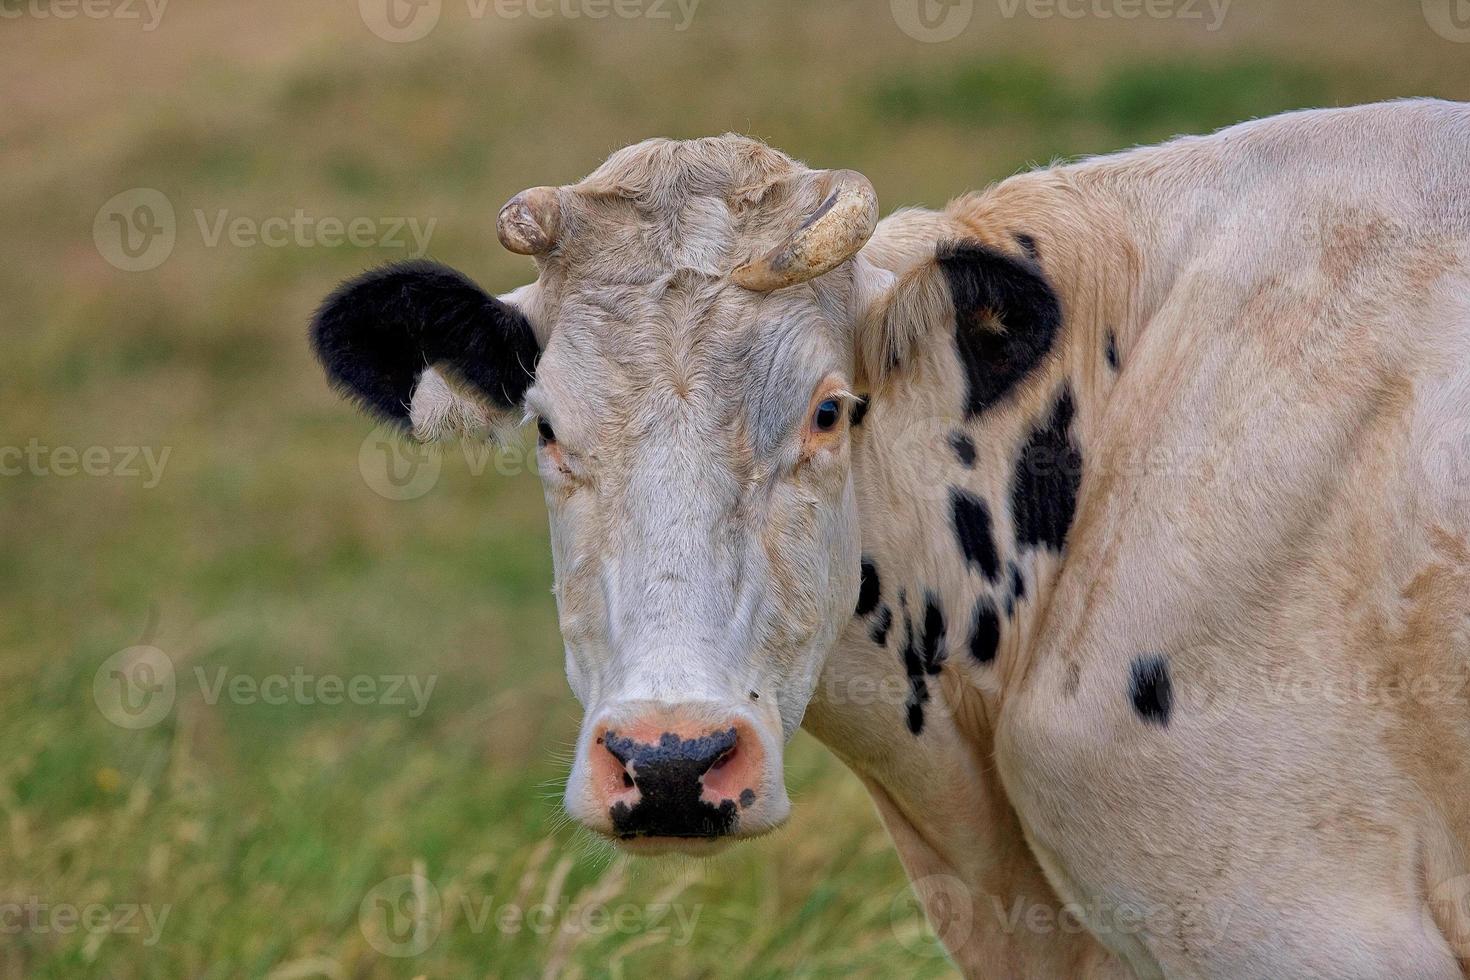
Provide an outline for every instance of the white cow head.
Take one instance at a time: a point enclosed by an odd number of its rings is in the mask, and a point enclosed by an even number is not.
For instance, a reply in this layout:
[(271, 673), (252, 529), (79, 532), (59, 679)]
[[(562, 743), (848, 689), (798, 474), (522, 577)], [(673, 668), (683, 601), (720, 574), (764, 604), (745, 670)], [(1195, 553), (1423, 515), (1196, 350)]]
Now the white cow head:
[(859, 252), (875, 227), (878, 205), (869, 181), (853, 171), (813, 171), (756, 141), (730, 136), (682, 142), (653, 140), (621, 150), (577, 185), (525, 190), (502, 209), (497, 230), (504, 246), (537, 259), (538, 279), (502, 298), (491, 298), (458, 272), (426, 262), (389, 266), (348, 283), (326, 300), (313, 326), (314, 343), (333, 381), (371, 409), (433, 438), (458, 425), (534, 420), (547, 505), (568, 679), (586, 712), (564, 800), (576, 820), (636, 851), (707, 850), (720, 838), (757, 836), (779, 824), (790, 810), (780, 765), (783, 746), (800, 724), (828, 652), (858, 600), (861, 541), (848, 451), (854, 416), (924, 322), (953, 319), (966, 261), (950, 256), (897, 278)]

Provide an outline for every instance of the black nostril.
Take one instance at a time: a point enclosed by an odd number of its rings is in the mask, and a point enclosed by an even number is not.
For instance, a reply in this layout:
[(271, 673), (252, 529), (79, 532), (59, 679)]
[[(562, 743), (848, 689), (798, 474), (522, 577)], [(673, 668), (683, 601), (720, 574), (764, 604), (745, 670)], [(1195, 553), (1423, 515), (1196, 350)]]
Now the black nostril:
[(701, 798), (703, 775), (732, 757), (738, 745), (737, 730), (733, 728), (686, 740), (671, 732), (663, 733), (656, 744), (641, 743), (608, 730), (602, 741), (608, 752), (624, 766), (624, 786), (638, 785), (641, 796), (631, 807), (623, 801), (612, 805), (611, 814), (616, 831), (624, 837), (645, 836), (715, 837), (729, 832), (735, 820), (735, 804), (727, 800), (717, 807)]

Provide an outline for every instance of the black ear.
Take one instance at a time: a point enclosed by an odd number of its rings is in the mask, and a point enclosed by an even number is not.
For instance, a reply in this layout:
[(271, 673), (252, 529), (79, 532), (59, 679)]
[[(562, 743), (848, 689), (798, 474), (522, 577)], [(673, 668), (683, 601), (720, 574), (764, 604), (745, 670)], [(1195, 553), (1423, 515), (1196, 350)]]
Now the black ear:
[(955, 309), (955, 343), (967, 380), (966, 415), (975, 416), (1001, 400), (1045, 359), (1057, 338), (1062, 321), (1060, 302), (1038, 265), (1031, 261), (1013, 256), (974, 241), (941, 244), (935, 258), (946, 279)]
[(324, 301), (314, 317), (310, 332), (313, 347), (334, 386), (360, 402), (370, 412), (407, 426), (413, 391), (424, 368), (442, 364), (496, 405), (508, 409), (518, 405), (532, 381), (540, 351), (529, 322), (517, 308), (493, 298), (460, 272), (433, 262), (421, 260), (390, 264), (345, 282)]

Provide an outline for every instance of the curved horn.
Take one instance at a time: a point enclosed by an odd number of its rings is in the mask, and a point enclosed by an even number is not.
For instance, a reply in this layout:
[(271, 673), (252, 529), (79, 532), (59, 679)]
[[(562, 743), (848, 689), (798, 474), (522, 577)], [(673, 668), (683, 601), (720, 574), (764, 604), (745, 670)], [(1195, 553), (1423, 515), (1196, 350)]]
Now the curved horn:
[(527, 189), (514, 196), (502, 207), (497, 219), (497, 236), (504, 247), (513, 252), (525, 255), (544, 255), (556, 245), (560, 229), (561, 212), (558, 187), (540, 186)]
[(820, 178), (824, 192), (822, 203), (789, 238), (765, 255), (735, 269), (731, 274), (732, 280), (745, 288), (764, 292), (805, 281), (830, 270), (857, 252), (873, 233), (878, 219), (877, 196), (871, 184), (861, 173), (850, 170), (821, 171)]

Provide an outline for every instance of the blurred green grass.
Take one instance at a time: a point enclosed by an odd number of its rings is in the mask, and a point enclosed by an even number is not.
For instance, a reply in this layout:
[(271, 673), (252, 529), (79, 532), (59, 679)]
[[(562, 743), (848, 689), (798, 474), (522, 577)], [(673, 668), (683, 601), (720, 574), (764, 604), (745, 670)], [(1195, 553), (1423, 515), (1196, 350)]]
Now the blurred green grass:
[[(902, 872), (859, 784), (805, 735), (791, 747), (788, 774), (797, 811), (783, 833), (707, 863), (627, 865), (559, 819), (556, 796), (578, 715), (562, 676), (540, 490), (528, 473), (504, 476), (451, 448), (432, 490), (409, 502), (384, 499), (359, 472), (359, 451), (373, 428), (327, 392), (305, 346), (304, 325), (314, 304), (341, 277), (404, 254), (403, 248), (208, 246), (195, 213), (434, 219), (431, 253), (503, 290), (524, 281), (530, 267), (494, 243), (493, 214), (521, 186), (574, 180), (618, 146), (646, 137), (748, 131), (816, 165), (856, 167), (871, 175), (886, 205), (937, 204), (1039, 161), (1109, 150), (1298, 106), (1470, 91), (1470, 60), (1399, 3), (1237, 3), (1219, 34), (1189, 22), (1013, 21), (981, 6), (967, 33), (949, 44), (922, 44), (899, 33), (885, 3), (703, 5), (686, 33), (655, 21), (471, 20), (451, 12), (428, 39), (398, 46), (371, 36), (351, 3), (326, 7), (270, 1), (179, 6), (148, 36), (122, 22), (11, 20), (0, 25), (0, 164), (0, 322), (5, 325), (0, 446), (146, 446), (171, 452), (162, 480), (25, 474), (0, 477), (0, 735), (0, 902), (168, 908), (160, 936), (18, 929), (0, 941), (3, 975), (45, 977), (673, 976), (942, 976), (950, 971), (912, 913)], [(196, 675), (411, 675), (438, 680), (423, 714), (382, 705), (210, 703)], [(127, 274), (105, 263), (90, 235), (102, 202), (134, 186), (162, 190), (178, 213), (178, 245), (157, 269)], [(112, 725), (93, 702), (93, 678), (110, 655), (146, 640), (177, 665), (178, 700), (163, 721), (137, 732)], [(689, 937), (642, 928), (550, 935), (475, 920), (487, 900), (525, 906), (561, 898), (620, 909), (672, 902), (697, 919)], [(359, 912), (380, 882), (418, 869), (436, 887), (444, 910), (436, 940), (417, 956), (385, 956)]]

